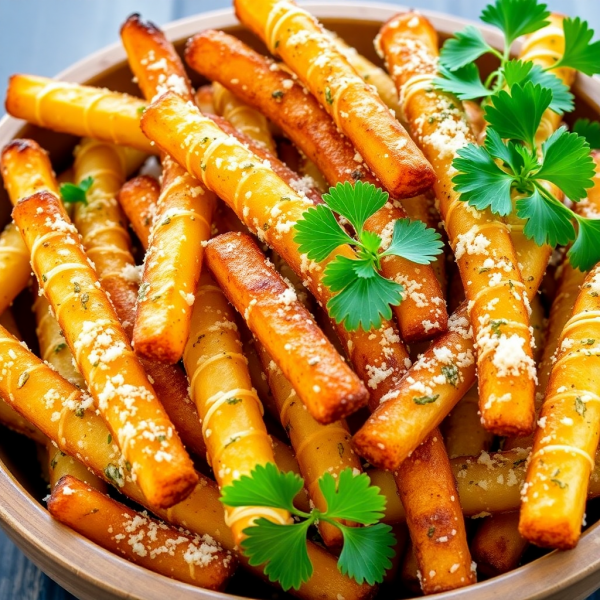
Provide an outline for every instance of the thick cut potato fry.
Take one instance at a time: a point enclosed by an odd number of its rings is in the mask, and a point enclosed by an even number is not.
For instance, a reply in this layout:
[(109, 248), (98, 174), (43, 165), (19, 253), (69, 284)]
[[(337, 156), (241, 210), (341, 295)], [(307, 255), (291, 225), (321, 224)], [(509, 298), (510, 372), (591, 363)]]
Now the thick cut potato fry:
[[(474, 583), (476, 580), (467, 543), (465, 526), (455, 482), (451, 478), (437, 476), (436, 471), (446, 472), (450, 470), (450, 466), (441, 435), (436, 428), (427, 439), (400, 467), (396, 475), (400, 497), (406, 509), (406, 517), (415, 555), (421, 576), (421, 586), (424, 593), (429, 594), (458, 588)], [(410, 496), (416, 496), (419, 501), (413, 501)], [(420, 464), (425, 468), (414, 468)]]
[(438, 46), (436, 32), (428, 21), (419, 14), (410, 12), (395, 17), (383, 26), (378, 39), (379, 49), (385, 57), (401, 97), (404, 114), (413, 136), (432, 164), (437, 176), (434, 187), (442, 215), (463, 281), (476, 345), (481, 417), (485, 428), (499, 435), (528, 434), (534, 427), (535, 364), (533, 360), (528, 315), (529, 305), (523, 293), (524, 286), (508, 226), (489, 211), (478, 211), (462, 202), (452, 183), (452, 162), (460, 148), (475, 141), (460, 102), (456, 98), (435, 90), (431, 91), (431, 82), (437, 73)]
[[(249, 475), (257, 466), (275, 462), (272, 445), (262, 418), (263, 407), (251, 382), (246, 359), (242, 353), (242, 345), (235, 321), (235, 315), (223, 293), (207, 273), (203, 273), (196, 294), (196, 307), (192, 314), (191, 334), (184, 352), (184, 364), (190, 379), (191, 395), (197, 407), (211, 465), (220, 488), (230, 484), (244, 475)], [(227, 522), (232, 530), (236, 543), (240, 544), (246, 536), (242, 533), (256, 519), (262, 517), (280, 524), (288, 523), (291, 517), (287, 511), (277, 509), (245, 506), (227, 509)]]
[(52, 442), (48, 442), (46, 446), (48, 455), (48, 470), (50, 489), (54, 490), (61, 479), (65, 477), (73, 477), (100, 492), (106, 493), (108, 486), (104, 481), (94, 474), (82, 463), (78, 460), (72, 457), (67, 455), (57, 448)]
[(74, 135), (93, 138), (138, 149), (150, 154), (154, 154), (158, 152), (140, 130), (139, 125), (140, 114), (146, 103), (138, 98), (108, 90), (64, 82), (30, 75), (18, 74), (10, 78), (5, 104), (7, 112), (12, 116), (49, 129)]
[(226, 119), (237, 129), (261, 145), (268, 151), (275, 155), (276, 152), (275, 144), (269, 129), (266, 117), (260, 112), (240, 100), (227, 89), (218, 83), (213, 83), (213, 101), (216, 113)]
[(148, 517), (147, 513), (139, 513), (114, 500), (73, 476), (66, 476), (59, 481), (48, 502), (48, 509), (54, 518), (106, 549), (152, 571), (192, 585), (214, 590), (222, 590), (231, 572), (230, 561), (222, 560), (222, 554), (214, 544), (211, 538), (195, 536)]
[(189, 493), (197, 481), (193, 466), (147, 378), (146, 374), (130, 348), (127, 338), (106, 295), (89, 263), (73, 227), (56, 197), (48, 192), (40, 192), (17, 204), (13, 216), (30, 250), (33, 269), (40, 285), (50, 302), (76, 360), (77, 364), (123, 452), (130, 463), (150, 503), (165, 507), (172, 505)]
[(138, 176), (127, 181), (122, 187), (117, 197), (118, 201), (132, 228), (145, 250), (147, 249), (148, 241), (156, 213), (157, 204), (160, 191), (160, 186), (155, 178), (148, 176)]
[(370, 167), (390, 192), (397, 197), (411, 197), (424, 191), (433, 184), (434, 176), (430, 166), (402, 126), (395, 118), (376, 93), (362, 80), (315, 18), (289, 0), (235, 0), (234, 4), (237, 15), (241, 22), (262, 39), (273, 54), (280, 56), (310, 90), (344, 133), (352, 142)]
[[(339, 130), (314, 97), (306, 94), (304, 88), (290, 78), (289, 72), (254, 51), (237, 39), (222, 32), (209, 30), (195, 36), (188, 44), (186, 51), (187, 63), (209, 78), (217, 80), (245, 101), (265, 114), (280, 127), (305, 155), (316, 163), (332, 187), (340, 182), (361, 180), (381, 187), (381, 183), (371, 173), (358, 153)], [(431, 338), (447, 329), (447, 315), (442, 291), (435, 278), (433, 268), (427, 265), (417, 265), (400, 257), (390, 256), (383, 261), (382, 270), (383, 275), (402, 284), (406, 290), (401, 303), (393, 308), (403, 339), (408, 342)], [(393, 200), (367, 221), (364, 228), (377, 234), (389, 245), (394, 221), (407, 216), (398, 200)]]
[(23, 241), (21, 236), (18, 230), (13, 223), (9, 223), (0, 234), (0, 312), (5, 311), (9, 307), (20, 292), (26, 287), (30, 277), (29, 252)]
[[(324, 306), (331, 297), (331, 293), (322, 283), (323, 265), (301, 256), (294, 240), (294, 225), (312, 204), (289, 187), (266, 165), (237, 141), (224, 133), (211, 121), (173, 94), (165, 94), (143, 113), (144, 130), (180, 164), (185, 165), (211, 189), (227, 202), (249, 229), (277, 251)], [(378, 401), (392, 390), (410, 364), (410, 360), (403, 346), (397, 342), (397, 335), (391, 322), (384, 321), (380, 330), (348, 332), (341, 324), (335, 329), (348, 349), (349, 356), (359, 376), (369, 384), (373, 401)], [(354, 256), (350, 248), (343, 246), (330, 256), (332, 260), (336, 255)], [(365, 401), (361, 398), (358, 404), (346, 404), (343, 416), (352, 413)]]
[(353, 406), (361, 404), (367, 395), (365, 387), (350, 369), (318, 327), (310, 314), (298, 300), (295, 292), (274, 269), (250, 237), (242, 234), (230, 233), (213, 238), (208, 244), (206, 254), (207, 264), (227, 297), (246, 321), (250, 329), (293, 385), (296, 392), (313, 417), (320, 423), (332, 423), (343, 416), (347, 405)]
[[(280, 420), (290, 439), (311, 500), (318, 509), (326, 512), (327, 506), (318, 484), (318, 480), (325, 473), (330, 473), (335, 477), (346, 468), (351, 468), (358, 474), (362, 469), (360, 459), (352, 449), (350, 441), (351, 437), (345, 421), (337, 421), (327, 425), (320, 424), (307, 412), (291, 384), (263, 346), (259, 344), (258, 351), (273, 394), (275, 416)], [(342, 546), (343, 538), (340, 529), (322, 521), (318, 526), (322, 538), (327, 546)]]
[[(203, 252), (202, 241), (209, 240), (212, 218), (216, 204), (216, 197), (169, 157), (162, 158), (163, 170), (161, 193), (157, 202), (157, 211), (145, 260), (132, 343), (139, 355), (173, 365), (180, 360), (188, 337), (194, 295), (200, 275)], [(134, 14), (128, 18), (121, 30), (121, 37), (128, 55), (130, 65), (147, 100), (151, 101), (156, 96), (171, 89), (187, 101), (193, 101), (192, 89), (178, 54), (162, 32), (153, 25), (142, 21), (139, 16)]]

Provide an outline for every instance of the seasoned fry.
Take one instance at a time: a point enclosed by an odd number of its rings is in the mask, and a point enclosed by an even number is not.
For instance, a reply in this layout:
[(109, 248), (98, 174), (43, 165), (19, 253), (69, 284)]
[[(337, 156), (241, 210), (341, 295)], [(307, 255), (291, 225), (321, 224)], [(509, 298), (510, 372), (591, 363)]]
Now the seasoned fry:
[(433, 183), (434, 177), (430, 166), (402, 126), (391, 114), (377, 94), (361, 79), (314, 17), (290, 1), (263, 0), (257, 1), (235, 0), (234, 4), (237, 15), (241, 22), (262, 39), (273, 54), (281, 57), (311, 91), (346, 136), (350, 139), (367, 163), (390, 192), (396, 197), (410, 197), (425, 191)]
[(333, 32), (325, 31), (329, 35), (337, 48), (344, 56), (348, 62), (365, 82), (375, 88), (380, 98), (393, 112), (397, 119), (401, 119), (401, 110), (395, 86), (393, 81), (385, 71), (357, 52), (355, 48), (349, 45), (341, 38)]
[(50, 489), (54, 490), (59, 482), (64, 477), (72, 477), (101, 492), (106, 493), (108, 487), (105, 482), (88, 470), (86, 466), (79, 461), (65, 454), (53, 445), (52, 441), (46, 444), (48, 456), (48, 469)]
[[(238, 217), (257, 235), (271, 245), (294, 270), (320, 302), (325, 305), (331, 296), (329, 291), (321, 282), (323, 264), (319, 265), (300, 256), (294, 238), (293, 226), (311, 204), (292, 190), (263, 163), (234, 139), (226, 135), (211, 121), (172, 94), (166, 94), (145, 111), (143, 119), (145, 131), (180, 164), (187, 166), (234, 209)], [(376, 402), (391, 391), (411, 362), (402, 345), (390, 342), (385, 332), (395, 335), (392, 323), (384, 321), (381, 329), (366, 333), (361, 330), (349, 334), (342, 325), (335, 329), (348, 348), (350, 358), (360, 378), (371, 384), (371, 401)], [(340, 247), (330, 258), (340, 254), (352, 256), (349, 247)], [(177, 132), (182, 140), (187, 140), (183, 148), (172, 132)], [(346, 405), (346, 414), (353, 412), (358, 406)]]
[(432, 164), (437, 177), (434, 187), (464, 285), (476, 343), (481, 415), (484, 426), (497, 435), (528, 434), (534, 427), (535, 366), (532, 355), (528, 316), (529, 305), (522, 293), (524, 287), (507, 225), (488, 211), (477, 211), (461, 201), (452, 183), (452, 162), (458, 149), (475, 140), (460, 102), (456, 98), (430, 88), (437, 71), (438, 44), (436, 32), (428, 21), (418, 13), (405, 13), (394, 18), (382, 27), (378, 42), (402, 99), (403, 110), (413, 136)]
[[(345, 468), (351, 468), (357, 473), (362, 471), (360, 460), (351, 447), (350, 441), (351, 437), (347, 425), (343, 420), (334, 422), (328, 425), (321, 425), (305, 410), (303, 405), (291, 384), (263, 346), (259, 344), (258, 349), (261, 361), (273, 394), (276, 415), (289, 436), (297, 458), (300, 469), (311, 500), (318, 509), (325, 511), (327, 506), (317, 482), (324, 473), (329, 472), (335, 477)], [(341, 546), (343, 541), (341, 531), (328, 523), (319, 523), (319, 531), (323, 540), (327, 546)]]
[(156, 213), (156, 208), (160, 191), (160, 187), (157, 181), (153, 177), (147, 176), (138, 176), (127, 181), (122, 187), (117, 196), (118, 201), (130, 224), (133, 230), (146, 250), (148, 245), (148, 240)]
[(227, 120), (237, 129), (261, 145), (268, 151), (275, 155), (276, 152), (275, 144), (269, 130), (266, 117), (260, 112), (240, 100), (228, 90), (218, 83), (213, 83), (213, 102), (217, 114), (223, 117)]
[(90, 137), (120, 145), (129, 146), (150, 154), (158, 152), (139, 129), (140, 114), (145, 105), (144, 101), (131, 96), (103, 89), (63, 82), (41, 77), (20, 74), (10, 77), (5, 104), (7, 112), (14, 117), (24, 119), (33, 124), (53, 130), (83, 137)]
[[(262, 418), (263, 408), (256, 392), (252, 386), (246, 360), (241, 351), (242, 345), (235, 322), (235, 315), (223, 293), (208, 274), (203, 273), (196, 294), (196, 307), (192, 315), (191, 334), (184, 352), (184, 364), (190, 379), (191, 395), (197, 407), (211, 465), (220, 488), (228, 485), (243, 475), (249, 475), (256, 466), (275, 461), (270, 439)], [(232, 530), (235, 542), (239, 544), (244, 538), (243, 530), (252, 525), (254, 520), (262, 517), (284, 525), (291, 520), (288, 511), (247, 506), (227, 509), (227, 522)]]
[[(189, 493), (197, 480), (192, 464), (166, 414), (159, 403), (142, 367), (131, 350), (126, 336), (105, 293), (101, 288), (75, 233), (56, 197), (46, 192), (40, 192), (17, 204), (12, 213), (30, 251), (33, 269), (43, 290), (51, 304), (80, 370), (86, 379), (89, 388), (110, 428), (137, 476), (139, 483), (150, 503), (165, 507), (170, 506)], [(45, 245), (51, 239), (53, 243)]]
[[(353, 146), (341, 133), (313, 96), (306, 94), (302, 86), (291, 79), (289, 72), (257, 53), (235, 38), (222, 32), (209, 30), (195, 36), (187, 45), (186, 60), (193, 68), (209, 78), (217, 80), (246, 102), (259, 110), (279, 126), (301, 151), (319, 167), (331, 186), (340, 182), (361, 180), (381, 187), (379, 180), (373, 176)], [(402, 303), (393, 307), (402, 337), (407, 342), (431, 338), (447, 329), (447, 317), (442, 291), (435, 278), (432, 266), (417, 265), (399, 257), (389, 256), (382, 264), (383, 275), (400, 283), (406, 288)], [(397, 200), (393, 200), (366, 222), (365, 228), (377, 234), (384, 240), (389, 240), (395, 219), (405, 218), (406, 214)]]
[(48, 509), (54, 518), (108, 550), (152, 571), (186, 583), (208, 589), (219, 590), (223, 589), (230, 573), (229, 563), (224, 560), (210, 538), (195, 536), (148, 517), (147, 513), (139, 513), (114, 500), (73, 476), (66, 476), (59, 481), (48, 502)]
[(216, 114), (214, 106), (214, 92), (212, 84), (210, 85), (205, 85), (198, 88), (194, 96), (196, 104), (203, 114), (209, 115)]
[[(212, 218), (216, 204), (216, 197), (169, 157), (163, 156), (163, 174), (156, 215), (145, 260), (133, 336), (133, 345), (139, 355), (173, 365), (180, 360), (189, 334), (193, 298), (200, 275), (203, 252), (202, 241), (209, 240)], [(174, 48), (161, 31), (151, 24), (142, 22), (139, 16), (135, 14), (128, 18), (121, 30), (121, 37), (128, 55), (130, 65), (147, 100), (171, 89), (187, 101), (193, 101), (192, 89), (182, 64)], [(187, 240), (195, 240), (192, 245)]]
[[(406, 517), (413, 547), (421, 576), (421, 586), (424, 593), (429, 594), (458, 588), (476, 582), (476, 576), (472, 566), (463, 517), (455, 483), (452, 478), (436, 477), (436, 470), (449, 471), (450, 466), (441, 435), (436, 428), (427, 439), (400, 467), (396, 475), (401, 500), (406, 510)], [(419, 502), (412, 501), (411, 496), (418, 496)], [(420, 465), (428, 467), (419, 469), (410, 464)]]
[(8, 223), (0, 235), (0, 312), (5, 311), (12, 303), (16, 297), (27, 285), (30, 278), (29, 257), (29, 253), (22, 239), (18, 230), (13, 223)]
[(365, 387), (344, 362), (318, 327), (309, 313), (298, 300), (294, 290), (284, 282), (249, 236), (232, 233), (215, 237), (208, 243), (206, 255), (207, 264), (229, 300), (244, 317), (249, 327), (287, 377), (311, 415), (320, 423), (332, 423), (347, 414), (347, 407), (360, 406), (368, 395)]

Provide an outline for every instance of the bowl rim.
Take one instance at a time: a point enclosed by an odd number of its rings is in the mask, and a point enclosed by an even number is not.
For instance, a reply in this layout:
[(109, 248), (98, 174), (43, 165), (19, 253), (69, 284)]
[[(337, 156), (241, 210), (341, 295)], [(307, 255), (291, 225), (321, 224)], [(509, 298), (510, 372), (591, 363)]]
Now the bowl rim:
[[(167, 578), (135, 565), (91, 542), (75, 532), (53, 520), (47, 511), (19, 483), (4, 463), (0, 460), (0, 524), (7, 534), (32, 561), (59, 584), (82, 599), (104, 600), (119, 598), (137, 600), (163, 600), (165, 594), (215, 600), (243, 600), (247, 598), (196, 587)], [(468, 587), (433, 595), (438, 600), (478, 600), (482, 598), (504, 600), (507, 594), (519, 590), (521, 600), (566, 599), (586, 598), (600, 583), (600, 555), (597, 551), (600, 541), (600, 521), (584, 533), (577, 547), (567, 553), (553, 552), (508, 573)], [(408, 7), (378, 2), (334, 1), (328, 2), (301, 2), (302, 6), (319, 18), (337, 18), (342, 13), (345, 21), (385, 21)], [(118, 41), (81, 59), (59, 73), (55, 79), (84, 83), (102, 75), (126, 60), (125, 52)], [(232, 8), (198, 14), (168, 23), (162, 28), (170, 40), (178, 42), (203, 29), (232, 27), (239, 24)], [(600, 81), (580, 74), (574, 91), (600, 113)], [(421, 13), (431, 20), (436, 30), (450, 33), (474, 21), (422, 9)], [(18, 134), (25, 122), (6, 115), (0, 121), (0, 143), (7, 142)], [(482, 31), (487, 42), (498, 45), (502, 39), (501, 34), (489, 26), (475, 23)], [(573, 586), (580, 588), (578, 594), (573, 596)], [(144, 581), (148, 587), (142, 590)]]

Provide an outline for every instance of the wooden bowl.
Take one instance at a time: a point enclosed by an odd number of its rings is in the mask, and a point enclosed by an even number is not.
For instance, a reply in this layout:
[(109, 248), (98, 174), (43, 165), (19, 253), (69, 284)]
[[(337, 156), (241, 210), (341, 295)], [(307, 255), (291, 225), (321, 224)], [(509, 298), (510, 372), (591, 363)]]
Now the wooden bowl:
[[(176, 582), (136, 566), (106, 551), (53, 520), (44, 508), (42, 498), (45, 493), (32, 445), (3, 429), (0, 447), (0, 523), (10, 537), (29, 558), (53, 579), (82, 600), (112, 600), (116, 599), (163, 600), (167, 598), (179, 598), (223, 600), (246, 597), (272, 597), (273, 590), (242, 574), (235, 577), (227, 593), (216, 593)], [(566, 552), (552, 552), (509, 573), (470, 587), (433, 596), (439, 600), (489, 600), (513, 597), (522, 600), (577, 600), (585, 598), (600, 585), (600, 530), (597, 523), (586, 531), (576, 549)], [(379, 62), (372, 47), (372, 41), (382, 23), (401, 10), (398, 6), (376, 3), (307, 3), (307, 8), (366, 56)], [(104, 86), (138, 95), (121, 44), (114, 44), (78, 62), (58, 75), (58, 79)], [(0, 121), (0, 147), (16, 137), (32, 137), (50, 152), (54, 167), (58, 171), (69, 164), (76, 138), (30, 126), (7, 116)], [(203, 29), (216, 28), (233, 33), (263, 52), (265, 47), (238, 24), (231, 9), (204, 14), (174, 22), (164, 28), (169, 38), (181, 48), (187, 38)], [(600, 117), (600, 82), (580, 76), (575, 87), (578, 104), (577, 116)], [(15, 301), (15, 314), (25, 337), (35, 347), (31, 314), (26, 297)], [(425, 12), (443, 38), (465, 26), (466, 22), (457, 18)], [(3, 188), (0, 192), (0, 226), (8, 221), (11, 207)], [(482, 28), (489, 43), (499, 45), (502, 39), (496, 31)], [(189, 73), (198, 84), (199, 78)]]

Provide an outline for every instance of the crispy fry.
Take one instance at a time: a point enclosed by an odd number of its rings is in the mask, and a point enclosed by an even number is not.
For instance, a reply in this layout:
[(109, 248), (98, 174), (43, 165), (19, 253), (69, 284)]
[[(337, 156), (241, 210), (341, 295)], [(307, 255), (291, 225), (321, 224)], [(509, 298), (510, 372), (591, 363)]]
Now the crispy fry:
[[(144, 130), (152, 137), (182, 165), (187, 164), (196, 176), (203, 177), (206, 184), (230, 205), (251, 231), (270, 244), (294, 270), (324, 306), (332, 295), (321, 282), (323, 263), (319, 265), (299, 255), (297, 244), (293, 241), (294, 233), (293, 226), (311, 203), (298, 195), (255, 156), (234, 139), (226, 135), (211, 121), (172, 94), (166, 94), (145, 111)], [(350, 357), (359, 376), (370, 384), (372, 401), (376, 402), (391, 390), (401, 377), (410, 361), (402, 345), (390, 342), (383, 332), (395, 333), (392, 323), (384, 321), (380, 330), (349, 332), (341, 325), (337, 327), (338, 334), (348, 348)], [(347, 256), (353, 255), (348, 247), (340, 247), (330, 258), (340, 254)], [(357, 409), (359, 405), (346, 405), (347, 415)], [(178, 136), (187, 141), (182, 149)]]
[(213, 83), (213, 102), (217, 114), (223, 117), (227, 120), (237, 129), (261, 145), (274, 155), (276, 151), (275, 144), (269, 130), (266, 117), (261, 113), (237, 98), (235, 95), (218, 83)]
[(214, 92), (212, 84), (208, 85), (205, 85), (198, 88), (194, 96), (195, 101), (197, 105), (203, 114), (211, 115), (216, 113), (214, 105)]
[[(191, 334), (184, 351), (184, 364), (190, 379), (191, 393), (198, 410), (210, 461), (218, 483), (221, 488), (228, 485), (243, 475), (248, 475), (258, 465), (275, 462), (270, 439), (262, 418), (263, 408), (256, 392), (252, 386), (246, 360), (241, 351), (242, 345), (235, 322), (235, 315), (222, 292), (216, 285), (208, 273), (203, 273), (196, 294), (196, 307), (192, 315)], [(236, 543), (240, 543), (245, 537), (242, 532), (260, 516), (284, 525), (291, 519), (288, 511), (247, 506), (227, 509), (227, 523), (231, 527)]]
[(61, 479), (66, 476), (76, 478), (81, 481), (99, 491), (106, 493), (108, 487), (104, 481), (88, 470), (86, 466), (78, 460), (67, 455), (53, 445), (52, 441), (46, 444), (48, 455), (48, 467), (50, 489), (54, 490)]
[(600, 265), (587, 276), (575, 303), (572, 316), (565, 326), (559, 340), (558, 350), (541, 411), (524, 489), (519, 528), (521, 535), (531, 542), (541, 546), (565, 549), (576, 545), (580, 535), (586, 497), (585, 493), (590, 474), (594, 466), (594, 457), (598, 444), (598, 433), (600, 388)]
[(493, 435), (482, 427), (478, 411), (478, 404), (479, 400), (477, 386), (473, 385), (466, 393), (443, 422), (442, 426), (447, 450), (450, 458), (468, 455), (475, 455), (484, 450), (489, 450), (494, 439)]
[[(235, 38), (222, 32), (208, 30), (196, 36), (187, 44), (186, 60), (192, 67), (211, 79), (217, 80), (235, 94), (265, 114), (278, 125), (308, 158), (314, 161), (330, 184), (334, 186), (339, 182), (362, 180), (381, 187), (381, 183), (373, 176), (349, 141), (343, 136), (315, 98), (305, 93), (301, 85), (292, 80), (288, 72), (254, 51)], [(407, 289), (401, 304), (393, 307), (403, 339), (408, 342), (430, 338), (446, 330), (447, 316), (442, 293), (431, 267), (412, 263), (396, 256), (386, 258), (382, 266), (383, 275), (400, 283)], [(394, 220), (407, 217), (398, 200), (389, 203), (365, 224), (366, 229), (377, 234), (389, 243)]]
[(230, 233), (212, 239), (207, 246), (207, 264), (229, 300), (244, 317), (250, 329), (273, 358), (294, 387), (299, 397), (313, 417), (320, 423), (332, 423), (347, 414), (347, 406), (353, 407), (362, 404), (367, 395), (365, 387), (344, 362), (318, 327), (309, 313), (299, 301), (293, 289), (286, 284), (250, 238), (242, 234)]
[(75, 233), (56, 197), (48, 192), (39, 192), (18, 204), (12, 213), (30, 250), (33, 269), (43, 290), (51, 304), (78, 365), (98, 403), (98, 407), (107, 421), (126, 458), (130, 462), (149, 501), (158, 506), (170, 506), (189, 493), (197, 480), (192, 464), (166, 414), (159, 403), (142, 367), (131, 350), (126, 336), (105, 293), (101, 288)]
[(20, 74), (11, 76), (8, 87), (5, 106), (8, 113), (17, 118), (24, 119), (38, 126), (83, 137), (85, 136), (113, 143), (132, 147), (150, 154), (158, 152), (139, 129), (140, 114), (145, 105), (144, 101), (131, 96), (103, 89), (63, 82), (41, 77)]
[(436, 32), (426, 19), (416, 13), (405, 13), (394, 18), (382, 27), (379, 38), (379, 48), (386, 59), (402, 100), (403, 110), (413, 136), (432, 164), (437, 176), (434, 188), (465, 288), (476, 345), (482, 422), (487, 429), (499, 435), (530, 433), (534, 424), (535, 367), (532, 355), (528, 316), (528, 303), (522, 292), (524, 287), (507, 225), (488, 211), (479, 212), (461, 201), (452, 184), (451, 166), (457, 150), (475, 140), (460, 102), (456, 98), (430, 88), (437, 71), (438, 44)]
[[(287, 444), (279, 440), (273, 436), (271, 436), (274, 458), (276, 464), (281, 471), (286, 472), (293, 472), (301, 477), (301, 473), (298, 462), (291, 447)], [(294, 501), (295, 506), (306, 512), (310, 512), (310, 501), (306, 489), (303, 488)]]
[(66, 476), (59, 481), (48, 502), (48, 509), (54, 518), (108, 550), (148, 569), (179, 581), (204, 588), (216, 590), (223, 589), (231, 570), (210, 538), (195, 536), (148, 517), (147, 513), (139, 513), (114, 500), (73, 476)]
[[(329, 472), (335, 477), (345, 468), (351, 468), (358, 473), (362, 470), (359, 458), (352, 450), (350, 442), (351, 437), (347, 425), (343, 420), (334, 422), (328, 425), (321, 425), (307, 412), (291, 384), (263, 346), (259, 344), (258, 351), (273, 394), (276, 415), (285, 429), (295, 450), (299, 466), (312, 502), (319, 509), (325, 511), (327, 506), (317, 482), (324, 473)], [(341, 546), (343, 541), (341, 530), (327, 523), (319, 523), (319, 531), (326, 546)]]
[[(163, 174), (156, 216), (145, 261), (133, 337), (133, 345), (139, 355), (173, 365), (180, 360), (188, 337), (194, 293), (200, 276), (203, 252), (202, 241), (209, 240), (212, 217), (216, 204), (216, 197), (169, 157), (163, 156)], [(174, 48), (161, 31), (151, 24), (142, 22), (139, 16), (134, 14), (128, 18), (120, 31), (130, 64), (147, 101), (167, 90), (173, 90), (187, 101), (193, 101), (192, 89), (182, 64)]]
[(147, 249), (148, 241), (155, 216), (160, 189), (158, 182), (153, 177), (147, 176), (138, 176), (127, 181), (122, 187), (118, 194), (117, 199), (129, 221), (130, 225), (142, 244), (143, 248)]
[(17, 296), (27, 285), (30, 278), (29, 253), (24, 243), (18, 230), (13, 223), (8, 223), (0, 235), (0, 313), (9, 307)]
[[(477, 578), (472, 568), (470, 553), (468, 548), (464, 521), (454, 481), (450, 478), (436, 476), (436, 469), (443, 472), (451, 470), (441, 435), (436, 428), (427, 439), (400, 467), (396, 475), (401, 499), (406, 509), (406, 517), (413, 547), (421, 576), (421, 585), (423, 592), (427, 594), (454, 589), (474, 583)], [(427, 468), (416, 469), (411, 463), (421, 464)], [(412, 501), (410, 496), (418, 496), (419, 502)]]
[(385, 71), (357, 52), (355, 48), (349, 45), (335, 33), (327, 31), (337, 48), (344, 56), (348, 62), (365, 82), (375, 88), (380, 98), (393, 112), (398, 120), (401, 118), (401, 108), (398, 99), (398, 95), (393, 81)]

